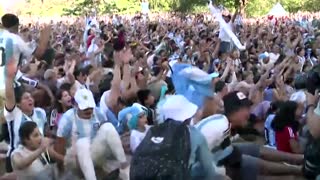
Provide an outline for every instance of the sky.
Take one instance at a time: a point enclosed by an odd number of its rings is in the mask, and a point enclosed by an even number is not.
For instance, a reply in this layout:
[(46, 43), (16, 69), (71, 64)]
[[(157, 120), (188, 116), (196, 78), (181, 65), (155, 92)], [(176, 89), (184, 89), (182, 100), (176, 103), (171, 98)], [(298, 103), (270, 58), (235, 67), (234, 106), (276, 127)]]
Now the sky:
[(25, 1), (23, 0), (0, 0), (0, 3), (1, 5), (4, 9), (9, 8), (13, 6), (17, 3), (21, 1)]

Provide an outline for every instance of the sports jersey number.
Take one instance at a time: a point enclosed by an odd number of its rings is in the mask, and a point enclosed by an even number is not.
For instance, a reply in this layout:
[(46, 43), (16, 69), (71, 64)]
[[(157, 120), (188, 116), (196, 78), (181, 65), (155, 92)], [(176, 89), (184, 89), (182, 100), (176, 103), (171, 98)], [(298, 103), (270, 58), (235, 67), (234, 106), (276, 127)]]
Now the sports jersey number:
[(2, 47), (0, 47), (0, 66), (4, 66), (5, 64), (5, 49)]

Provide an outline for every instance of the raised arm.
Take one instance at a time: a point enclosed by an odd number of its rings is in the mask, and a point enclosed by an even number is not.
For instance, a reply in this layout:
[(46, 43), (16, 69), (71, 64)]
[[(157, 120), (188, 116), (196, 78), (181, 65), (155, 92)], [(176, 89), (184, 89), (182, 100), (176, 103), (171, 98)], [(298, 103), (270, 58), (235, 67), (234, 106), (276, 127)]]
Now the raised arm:
[(226, 77), (227, 77), (230, 70), (232, 64), (232, 60), (228, 58), (227, 60), (227, 64), (225, 69), (221, 77), (221, 80), (225, 81)]
[(301, 36), (301, 32), (300, 34), (299, 32), (297, 37), (292, 44), (294, 46), (291, 48), (296, 48), (297, 46), (300, 42), (302, 37)]
[(118, 99), (120, 96), (120, 91), (121, 77), (120, 62), (119, 62), (121, 57), (119, 56), (119, 52), (115, 52), (114, 59), (116, 63), (114, 68), (113, 75), (114, 75), (113, 78), (110, 92), (109, 99), (106, 99), (106, 102), (107, 106), (112, 108), (113, 107), (117, 104), (118, 100)]
[(218, 39), (217, 43), (216, 43), (214, 51), (212, 55), (213, 58), (217, 58), (218, 56), (218, 55), (220, 48), (221, 41), (222, 40)]
[(264, 82), (268, 79), (270, 72), (272, 68), (270, 67), (268, 67), (266, 71), (260, 78), (256, 85), (258, 88), (262, 87), (264, 83), (262, 82)]
[(68, 82), (68, 83), (73, 84), (75, 83), (75, 78), (73, 74), (76, 66), (76, 60), (72, 60), (72, 61), (69, 65), (66, 61), (65, 63), (64, 70), (66, 72), (66, 76), (65, 76)]
[(295, 40), (294, 38), (294, 40), (291, 44), (290, 37), (288, 34), (287, 44), (289, 48), (293, 49), (297, 46), (301, 39), (301, 35), (299, 32), (298, 35), (296, 38)]
[(36, 159), (40, 157), (43, 152), (45, 152), (51, 143), (51, 140), (47, 139), (48, 138), (43, 138), (41, 141), (41, 146), (36, 150), (30, 153), (28, 156), (24, 156), (19, 153), (13, 153), (12, 158), (12, 164), (14, 169), (22, 170), (29, 167)]
[(36, 49), (34, 53), (35, 54), (33, 55), (39, 59), (41, 59), (46, 50), (50, 39), (51, 31), (51, 26), (46, 26), (41, 32), (40, 37), (39, 44), (38, 42), (38, 47)]
[(5, 91), (5, 99), (6, 97), (5, 106), (8, 111), (9, 111), (13, 110), (16, 104), (15, 96), (14, 91), (14, 79), (16, 75), (17, 70), (17, 66), (14, 59), (10, 59), (6, 66), (6, 70)]
[(236, 11), (232, 17), (231, 21), (233, 24), (236, 18), (239, 13), (239, 9), (236, 9)]

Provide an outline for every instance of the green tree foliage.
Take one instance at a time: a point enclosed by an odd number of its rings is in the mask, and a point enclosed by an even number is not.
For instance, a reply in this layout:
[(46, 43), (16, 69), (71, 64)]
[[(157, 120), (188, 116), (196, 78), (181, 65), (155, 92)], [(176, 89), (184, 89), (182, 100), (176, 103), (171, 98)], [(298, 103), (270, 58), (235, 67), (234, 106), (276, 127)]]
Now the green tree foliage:
[(287, 11), (292, 12), (296, 12), (303, 9), (304, 6), (306, 1), (296, 0), (281, 0), (280, 2)]
[(64, 8), (64, 14), (67, 15), (77, 15), (77, 16), (81, 15), (90, 14), (94, 12), (99, 13), (97, 14), (112, 13), (134, 13), (139, 10), (141, 4), (136, 1), (128, 0), (76, 0), (72, 3), (72, 7)]
[(260, 16), (267, 14), (270, 9), (274, 6), (275, 2), (270, 1), (254, 0), (250, 0), (245, 8), (246, 15), (249, 17), (253, 17)]
[[(141, 0), (42, 0), (31, 0), (25, 0), (15, 7), (20, 14), (38, 15), (49, 16), (58, 14), (82, 16), (86, 14), (91, 13), (94, 11), (101, 14), (110, 13), (118, 13), (129, 14), (139, 12), (141, 11)], [(243, 14), (245, 13), (248, 17), (252, 17), (264, 15), (271, 9), (273, 5), (279, 2), (283, 5), (286, 10), (290, 12), (305, 11), (320, 11), (319, 0), (310, 0), (306, 1), (298, 0), (215, 0), (217, 4), (222, 4), (230, 10), (240, 9)], [(192, 12), (208, 11), (206, 6), (207, 0), (149, 0), (150, 9), (153, 11), (169, 11)]]
[(319, 0), (309, 0), (304, 2), (304, 6), (305, 10), (311, 11), (313, 12), (320, 11), (320, 4)]
[(14, 7), (12, 10), (16, 12), (17, 14), (26, 15), (30, 15), (49, 16), (60, 15), (63, 13), (63, 9), (70, 6), (72, 0), (24, 0), (22, 1), (18, 1), (18, 2)]

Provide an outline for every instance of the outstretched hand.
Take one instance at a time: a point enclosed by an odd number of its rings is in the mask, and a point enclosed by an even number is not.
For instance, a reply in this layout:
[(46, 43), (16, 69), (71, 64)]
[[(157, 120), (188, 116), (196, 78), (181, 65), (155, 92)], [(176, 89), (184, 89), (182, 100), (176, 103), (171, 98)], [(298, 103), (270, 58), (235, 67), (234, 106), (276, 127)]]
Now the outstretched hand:
[(133, 57), (133, 55), (130, 48), (126, 48), (118, 52), (116, 50), (114, 53), (114, 60), (116, 63), (117, 64), (121, 65), (122, 63), (126, 64), (130, 62), (130, 61)]
[(52, 28), (51, 25), (46, 25), (41, 31), (42, 34), (46, 36), (49, 36), (51, 33)]

